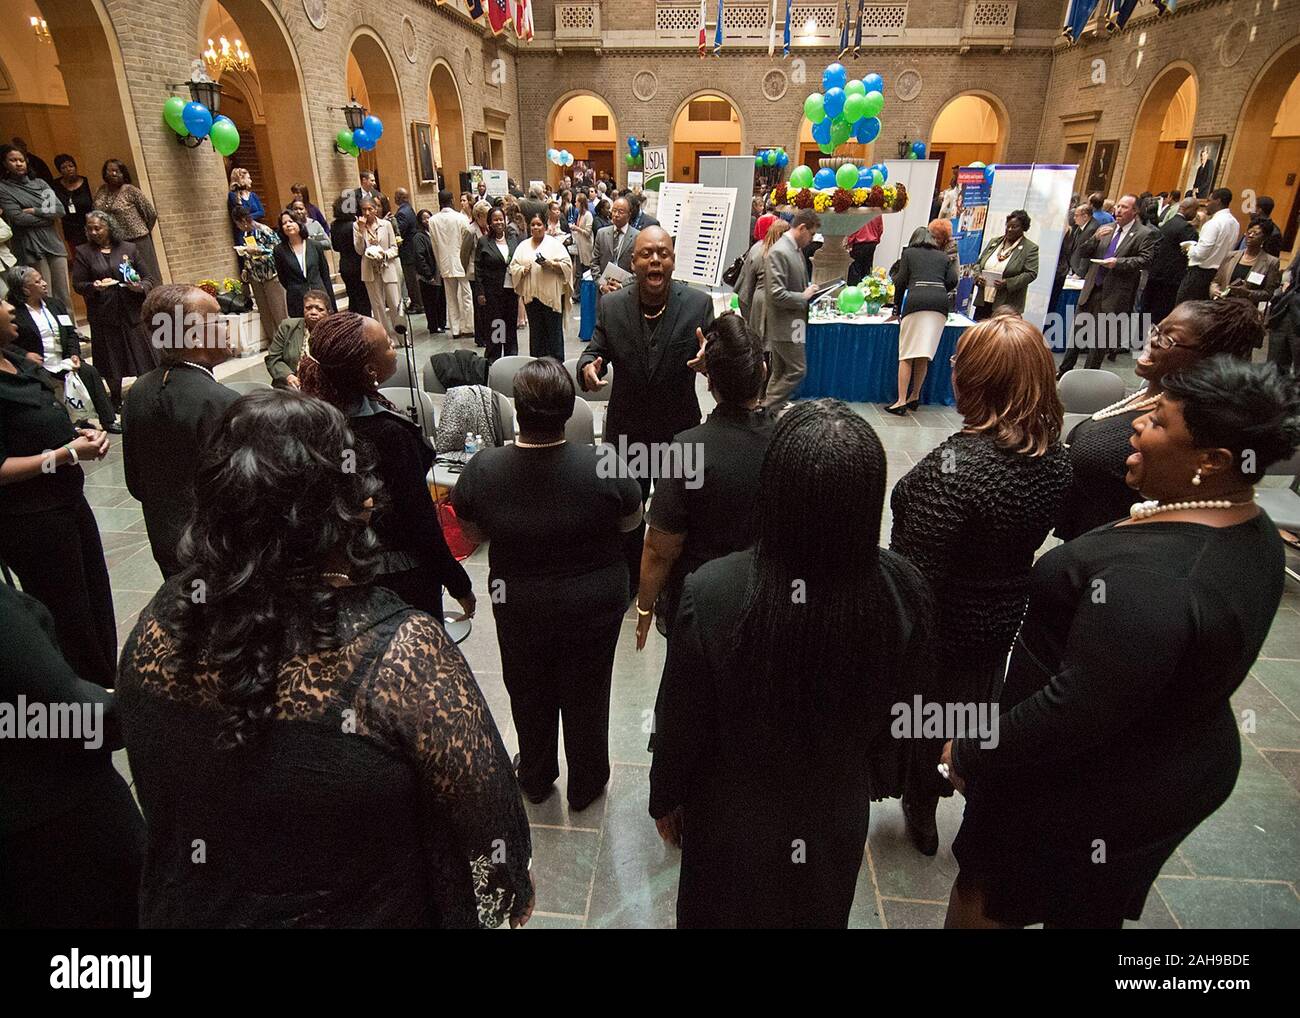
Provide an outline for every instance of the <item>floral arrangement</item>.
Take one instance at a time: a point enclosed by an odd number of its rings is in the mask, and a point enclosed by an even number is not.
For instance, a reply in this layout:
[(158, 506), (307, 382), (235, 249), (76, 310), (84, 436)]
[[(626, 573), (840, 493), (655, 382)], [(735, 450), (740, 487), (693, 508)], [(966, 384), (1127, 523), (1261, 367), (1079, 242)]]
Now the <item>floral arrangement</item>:
[(871, 273), (864, 277), (858, 285), (862, 290), (869, 304), (887, 304), (892, 303), (895, 293), (894, 286), (888, 274), (884, 268), (878, 267), (873, 269)]
[(244, 285), (240, 279), (227, 277), (220, 281), (213, 279), (201, 279), (196, 285), (210, 295), (215, 297), (222, 293), (242, 294)]
[(783, 183), (772, 190), (768, 198), (775, 206), (792, 205), (797, 208), (812, 208), (819, 212), (846, 212), (855, 208), (881, 209), (887, 212), (898, 212), (906, 208), (908, 203), (908, 193), (905, 186), (901, 183), (848, 190), (841, 188), (818, 190), (811, 188), (795, 188)]

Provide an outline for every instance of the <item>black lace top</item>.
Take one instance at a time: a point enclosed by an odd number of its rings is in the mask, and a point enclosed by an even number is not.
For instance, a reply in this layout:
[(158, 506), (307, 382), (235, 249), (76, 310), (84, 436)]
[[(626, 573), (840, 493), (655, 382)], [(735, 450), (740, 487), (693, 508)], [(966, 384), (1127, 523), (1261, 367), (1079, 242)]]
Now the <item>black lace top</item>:
[(890, 548), (915, 564), (931, 583), (937, 605), (935, 655), (937, 665), (975, 670), (992, 665), (1008, 654), (1024, 610), (1033, 556), (1052, 528), (1062, 495), (1070, 480), (1070, 464), (1063, 447), (1057, 444), (1040, 457), (1022, 455), (1000, 448), (990, 436), (956, 433), (935, 448), (895, 485), (891, 498), (893, 521)]
[(1069, 455), (1073, 473), (1071, 482), (1061, 503), (1054, 534), (1064, 541), (1069, 541), (1098, 527), (1128, 516), (1133, 503), (1140, 500), (1140, 495), (1126, 485), (1126, 461), (1133, 451), (1130, 441), (1133, 422), (1148, 411), (1140, 409), (1095, 421), (1091, 419), (1082, 420), (1069, 435)]
[(165, 585), (139, 619), (124, 649), (117, 692), (130, 764), (149, 831), (141, 898), (141, 924), (148, 927), (334, 927), (497, 926), (529, 902), (530, 835), (513, 772), (492, 716), (462, 655), (438, 624), (379, 587), (341, 591), (338, 650), (293, 657), (282, 667), (273, 723), (249, 743), (236, 749), (218, 748), (216, 737), (222, 718), (215, 673), (179, 674), (175, 641), (165, 623), (175, 596), (175, 580)]

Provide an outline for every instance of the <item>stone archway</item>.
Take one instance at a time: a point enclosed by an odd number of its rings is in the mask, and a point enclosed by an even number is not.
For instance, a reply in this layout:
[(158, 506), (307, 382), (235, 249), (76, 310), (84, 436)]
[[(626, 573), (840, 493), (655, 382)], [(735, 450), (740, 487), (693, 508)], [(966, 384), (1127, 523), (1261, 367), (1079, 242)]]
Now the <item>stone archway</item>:
[[(597, 93), (586, 90), (567, 92), (555, 102), (547, 119), (547, 148), (567, 149), (573, 154), (575, 162), (585, 162), (595, 171), (603, 171), (616, 181), (619, 177), (619, 159), (620, 147), (617, 120), (609, 103)], [(548, 161), (546, 170), (550, 184), (556, 185), (568, 171)]]
[(411, 188), (411, 179), (407, 149), (405, 119), (396, 70), (386, 46), (374, 30), (362, 27), (355, 32), (349, 46), (346, 72), (349, 91), (373, 115), (379, 118), (384, 126), (383, 136), (371, 152), (363, 152), (358, 162), (360, 168), (373, 170), (377, 174), (379, 188), (390, 197), (398, 187)]
[(1146, 91), (1136, 117), (1125, 164), (1121, 193), (1139, 194), (1146, 191), (1181, 189), (1186, 169), (1195, 155), (1189, 155), (1194, 125), (1198, 91), (1194, 70), (1190, 64), (1179, 61), (1163, 67)]
[(740, 155), (744, 149), (744, 123), (738, 104), (729, 96), (717, 90), (701, 90), (685, 98), (674, 113), (669, 134), (669, 181), (698, 181), (698, 160), (703, 155)]
[(460, 191), (460, 174), (467, 172), (468, 162), (462, 105), (458, 83), (450, 66), (444, 60), (436, 60), (431, 71), (428, 92), (429, 111), (433, 130), (437, 165), (443, 179), (443, 187), (455, 193)]
[(928, 156), (940, 161), (937, 180), (946, 181), (953, 168), (980, 162), (991, 165), (1001, 160), (1009, 137), (1009, 116), (1000, 99), (988, 93), (969, 90), (952, 97), (939, 110), (926, 137)]

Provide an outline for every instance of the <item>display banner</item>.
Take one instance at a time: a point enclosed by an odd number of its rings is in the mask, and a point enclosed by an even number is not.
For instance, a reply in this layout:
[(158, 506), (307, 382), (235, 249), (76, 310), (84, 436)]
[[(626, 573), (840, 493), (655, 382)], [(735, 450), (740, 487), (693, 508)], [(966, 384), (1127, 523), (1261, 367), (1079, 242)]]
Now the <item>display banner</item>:
[(664, 147), (642, 147), (644, 163), (644, 189), (648, 191), (658, 191), (667, 180), (668, 148)]

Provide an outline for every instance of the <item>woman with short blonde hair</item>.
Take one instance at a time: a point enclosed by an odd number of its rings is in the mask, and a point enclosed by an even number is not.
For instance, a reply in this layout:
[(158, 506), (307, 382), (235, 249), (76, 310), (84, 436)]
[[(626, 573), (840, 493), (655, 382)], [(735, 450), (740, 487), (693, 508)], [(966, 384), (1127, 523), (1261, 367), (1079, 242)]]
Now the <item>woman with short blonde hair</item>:
[[(953, 362), (953, 385), (964, 426), (925, 457), (896, 484), (891, 499), (893, 526), (890, 547), (913, 563), (930, 581), (937, 607), (936, 634), (930, 645), (935, 668), (929, 699), (941, 703), (986, 704), (996, 701), (1008, 654), (1027, 601), (1034, 554), (1050, 532), (1071, 475), (1069, 460), (1059, 441), (1064, 412), (1055, 387), (1054, 363), (1040, 330), (1017, 316), (999, 316), (968, 329), (959, 340)], [(942, 741), (916, 740), (901, 789), (906, 830), (917, 849), (928, 856), (937, 852), (936, 806), (939, 796), (952, 793), (937, 771)]]

